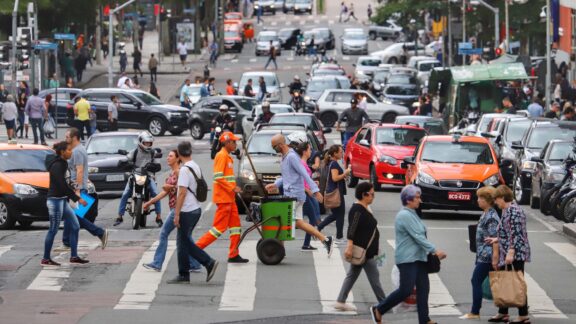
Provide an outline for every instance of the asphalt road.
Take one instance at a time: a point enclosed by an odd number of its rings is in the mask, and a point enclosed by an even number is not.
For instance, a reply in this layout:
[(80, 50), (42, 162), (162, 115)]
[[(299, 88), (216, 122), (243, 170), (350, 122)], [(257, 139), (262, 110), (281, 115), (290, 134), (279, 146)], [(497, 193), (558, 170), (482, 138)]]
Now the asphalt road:
[[(160, 231), (154, 225), (138, 231), (131, 231), (129, 221), (117, 227), (112, 227), (118, 205), (118, 193), (101, 194), (99, 215), (95, 223), (111, 231), (109, 243), (105, 250), (100, 249), (99, 240), (82, 229), (80, 236), (81, 253), (91, 261), (88, 265), (79, 267), (64, 266), (57, 270), (42, 270), (40, 263), (47, 223), (34, 223), (32, 228), (0, 232), (0, 323), (298, 323), (369, 323), (368, 307), (374, 303), (375, 298), (364, 275), (359, 278), (348, 300), (358, 307), (358, 312), (337, 315), (330, 306), (334, 303), (344, 277), (346, 265), (341, 247), (328, 259), (323, 249), (313, 253), (300, 251), (303, 235), (299, 231), (296, 241), (286, 243), (287, 256), (279, 266), (265, 266), (257, 260), (255, 247), (258, 237), (256, 233), (250, 234), (239, 250), (242, 256), (251, 260), (249, 264), (229, 266), (226, 262), (229, 241), (226, 234), (207, 249), (208, 253), (222, 263), (211, 283), (205, 283), (205, 272), (191, 275), (191, 285), (169, 285), (164, 282), (177, 273), (177, 260), (173, 253), (175, 234), (171, 235), (171, 242), (163, 273), (146, 271), (140, 264), (150, 261)], [(525, 207), (528, 215), (529, 237), (532, 249), (532, 262), (527, 266), (530, 312), (537, 323), (576, 323), (576, 244), (561, 233), (561, 223)], [(448, 254), (439, 274), (431, 276), (430, 306), (432, 319), (442, 323), (460, 323), (458, 316), (469, 311), (471, 300), (470, 280), (475, 256), (468, 251), (467, 226), (475, 221), (479, 215), (448, 212), (426, 214), (429, 239)], [(391, 187), (378, 192), (372, 208), (377, 218), (381, 234), (380, 247), (388, 256), (380, 272), (386, 294), (394, 289), (391, 277), (393, 264), (394, 216), (400, 208), (399, 188)], [(253, 45), (248, 44), (242, 54), (230, 60), (221, 60), (211, 74), (217, 78), (217, 89), (223, 89), (225, 78), (239, 79), (241, 72), (263, 69), (265, 58), (253, 58)], [(329, 25), (338, 37), (343, 28), (358, 24), (338, 25), (337, 8), (330, 7), (327, 17), (265, 16), (265, 28), (279, 28), (286, 25), (296, 25), (304, 28)], [(294, 58), (286, 51), (279, 59), (278, 76), (287, 85), (295, 74), (303, 75), (309, 69), (310, 61)], [(210, 186), (212, 169), (207, 140), (193, 141), (193, 157), (201, 166)], [(203, 204), (203, 215), (194, 233), (196, 239), (211, 227), (215, 206), (208, 202)], [(416, 323), (416, 314), (408, 306), (385, 316), (385, 321), (393, 323)], [(171, 96), (186, 75), (165, 75), (160, 77), (161, 94)], [(187, 132), (180, 136), (167, 136), (156, 139), (156, 144), (165, 151), (175, 147), (178, 141), (191, 139)], [(492, 303), (485, 300), (481, 314), (484, 320), (497, 311)], [(339, 60), (351, 74), (354, 56), (345, 57), (336, 53)], [(370, 42), (370, 51), (386, 47), (386, 42)], [(54, 251), (56, 261), (67, 261), (67, 253)], [(357, 17), (364, 16), (365, 6), (356, 4)], [(202, 63), (196, 63), (190, 75), (200, 74)], [(329, 134), (329, 143), (339, 143), (337, 134)], [(165, 164), (157, 182), (163, 182), (167, 169)], [(353, 193), (349, 191), (346, 200), (347, 206), (353, 203)], [(335, 234), (335, 225), (325, 228), (325, 234)], [(147, 223), (153, 225), (154, 216), (149, 216)], [(60, 233), (54, 247), (60, 247)], [(92, 86), (99, 86), (97, 78)], [(250, 225), (243, 221), (243, 229)]]

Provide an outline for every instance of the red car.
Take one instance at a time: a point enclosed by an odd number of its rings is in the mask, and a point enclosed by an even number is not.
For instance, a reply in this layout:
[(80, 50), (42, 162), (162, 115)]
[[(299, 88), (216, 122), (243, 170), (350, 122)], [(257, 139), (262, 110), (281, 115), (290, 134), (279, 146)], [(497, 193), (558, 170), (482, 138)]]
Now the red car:
[(348, 180), (348, 186), (352, 188), (358, 183), (359, 179), (368, 179), (373, 183), (376, 190), (380, 189), (381, 184), (404, 185), (405, 181), (404, 179), (406, 170), (401, 168), (401, 164), (404, 158), (412, 156), (416, 147), (422, 138), (427, 135), (426, 131), (422, 128), (412, 125), (382, 124), (370, 123), (363, 126), (349, 141), (347, 145), (344, 158), (346, 166), (351, 165), (352, 173)]

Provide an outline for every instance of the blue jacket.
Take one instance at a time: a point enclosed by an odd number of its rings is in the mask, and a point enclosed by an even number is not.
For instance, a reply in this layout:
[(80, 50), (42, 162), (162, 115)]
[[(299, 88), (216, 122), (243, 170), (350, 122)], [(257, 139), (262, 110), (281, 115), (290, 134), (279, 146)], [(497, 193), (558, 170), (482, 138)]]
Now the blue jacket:
[(306, 170), (300, 161), (301, 160), (297, 153), (292, 149), (282, 158), (281, 167), (281, 178), (279, 178), (274, 182), (277, 187), (283, 187), (284, 195), (288, 197), (296, 198), (298, 201), (303, 202), (306, 200), (306, 194), (304, 188), (304, 180), (308, 183), (312, 192), (315, 193), (319, 191), (319, 189), (315, 182), (311, 179)]
[(427, 254), (435, 252), (435, 246), (426, 238), (426, 227), (420, 218), (413, 209), (403, 207), (396, 216), (395, 221), (395, 240), (396, 242), (395, 257), (396, 264), (411, 263), (417, 261), (427, 261)]

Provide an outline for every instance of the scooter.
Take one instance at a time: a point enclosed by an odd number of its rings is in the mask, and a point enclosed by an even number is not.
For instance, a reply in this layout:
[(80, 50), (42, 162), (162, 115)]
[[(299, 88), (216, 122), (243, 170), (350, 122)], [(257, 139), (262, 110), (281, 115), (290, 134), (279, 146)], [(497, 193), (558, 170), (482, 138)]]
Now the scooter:
[(297, 42), (296, 47), (296, 54), (297, 56), (306, 55), (307, 53), (307, 49), (306, 42), (304, 41), (299, 41), (301, 42)]
[[(574, 154), (576, 154), (576, 144), (573, 149), (573, 154), (567, 157), (563, 164), (565, 171), (565, 175), (562, 181), (555, 186), (550, 192), (549, 198), (550, 204), (550, 213), (559, 219), (563, 217), (565, 207), (570, 199), (576, 196), (576, 175), (573, 170), (576, 166), (576, 161), (574, 158)], [(546, 214), (547, 209), (542, 208), (544, 214)], [(545, 202), (541, 199), (541, 203)]]
[(294, 90), (292, 96), (292, 104), (291, 104), (295, 111), (298, 112), (302, 109), (304, 109), (304, 100), (299, 90)]

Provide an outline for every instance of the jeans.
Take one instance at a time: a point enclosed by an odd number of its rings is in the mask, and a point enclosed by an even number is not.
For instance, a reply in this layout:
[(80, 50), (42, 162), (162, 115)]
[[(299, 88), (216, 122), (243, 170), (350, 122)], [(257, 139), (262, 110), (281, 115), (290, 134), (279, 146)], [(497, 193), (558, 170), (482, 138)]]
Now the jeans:
[[(317, 226), (320, 220), (320, 207), (318, 201), (313, 197), (307, 195), (306, 200), (303, 206), (303, 214), (307, 216), (309, 220), (309, 222), (313, 227)], [(306, 233), (304, 238), (303, 247), (307, 247), (310, 246), (311, 234)]]
[[(124, 213), (125, 213), (126, 209), (127, 202), (130, 197), (132, 189), (131, 181), (128, 181), (121, 198), (119, 206), (118, 213), (119, 217), (123, 217)], [(150, 196), (154, 198), (157, 194), (157, 187), (156, 182), (151, 179), (148, 183), (149, 185), (148, 189), (150, 190)], [(157, 201), (154, 205), (156, 214), (159, 215), (161, 214), (161, 202)]]
[[(161, 269), (166, 255), (167, 248), (168, 238), (171, 232), (175, 229), (174, 220), (174, 209), (171, 209), (169, 214), (162, 226), (160, 233), (158, 246), (155, 252), (154, 258), (151, 264), (156, 268)], [(200, 264), (191, 256), (189, 256), (190, 268), (193, 269), (200, 269)], [(191, 236), (189, 240), (193, 240)]]
[[(76, 217), (78, 223), (79, 223), (80, 227), (88, 231), (92, 235), (101, 238), (104, 234), (105, 230), (96, 225), (87, 219), (85, 218)], [(70, 229), (67, 223), (64, 224), (63, 239), (63, 244), (67, 246), (71, 246), (70, 243)], [(80, 191), (83, 193), (88, 193), (84, 188)]]
[(185, 278), (189, 278), (190, 264), (189, 256), (191, 256), (201, 264), (206, 267), (215, 262), (210, 256), (196, 245), (191, 239), (191, 234), (199, 219), (202, 211), (200, 208), (190, 212), (181, 212), (179, 223), (180, 226), (177, 231), (177, 251), (179, 275)]
[(278, 69), (277, 63), (275, 58), (269, 57), (269, 58), (264, 68), (266, 70), (268, 66), (271, 63), (269, 62), (273, 62), (276, 70)]
[(44, 133), (43, 126), (43, 118), (29, 118), (30, 123), (32, 127), (33, 134), (34, 140), (34, 144), (38, 144), (38, 135), (37, 131), (39, 128), (40, 142), (41, 143), (45, 143)]
[(321, 222), (318, 226), (318, 230), (320, 231), (332, 222), (336, 221), (336, 226), (337, 230), (336, 237), (338, 239), (342, 239), (343, 237), (344, 218), (346, 209), (345, 206), (345, 200), (344, 196), (342, 192), (340, 192), (341, 198), (341, 203), (339, 207), (331, 209), (332, 213)]
[(68, 203), (67, 198), (47, 198), (47, 206), (49, 214), (50, 226), (45, 239), (43, 259), (50, 259), (50, 254), (55, 236), (58, 231), (61, 219), (65, 219), (65, 228), (67, 227), (69, 231), (69, 236), (71, 252), (71, 257), (76, 257), (78, 256), (77, 252), (78, 238), (80, 227), (76, 216)]
[(477, 262), (474, 269), (471, 281), (472, 285), (472, 291), (473, 299), (471, 309), (471, 314), (479, 314), (481, 309), (483, 296), (482, 291), (482, 285), (483, 281), (487, 278), (490, 271), (492, 267), (490, 263)]
[(337, 300), (338, 302), (345, 303), (349, 293), (354, 285), (363, 268), (366, 273), (368, 280), (375, 295), (379, 303), (385, 299), (385, 294), (381, 285), (379, 278), (379, 272), (376, 260), (373, 258), (365, 260), (367, 261), (362, 265), (355, 265), (351, 264), (347, 273), (339, 294)]
[(342, 143), (344, 152), (346, 149), (347, 144), (351, 137), (352, 138), (354, 136), (355, 132), (344, 132), (344, 138)]
[(384, 314), (404, 300), (412, 293), (414, 286), (416, 286), (417, 302), (418, 320), (419, 324), (425, 324), (430, 320), (429, 315), (428, 303), (429, 291), (429, 280), (426, 263), (422, 261), (415, 261), (415, 262), (399, 264), (397, 265), (400, 275), (400, 285), (398, 289), (394, 291), (385, 299), (376, 306), (380, 314)]
[[(522, 271), (524, 274), (524, 270), (525, 262), (523, 261), (514, 261), (512, 264), (514, 271)], [(528, 302), (526, 298), (526, 303), (523, 307), (518, 307), (518, 312), (519, 316), (528, 316)], [(505, 308), (499, 308), (498, 313), (501, 314), (508, 314), (508, 309), (507, 307)], [(512, 271), (512, 267), (508, 267), (508, 271)], [(504, 267), (500, 267), (499, 270), (503, 270), (506, 268)]]
[(151, 81), (157, 81), (157, 68), (152, 68), (151, 67), (150, 72)]

